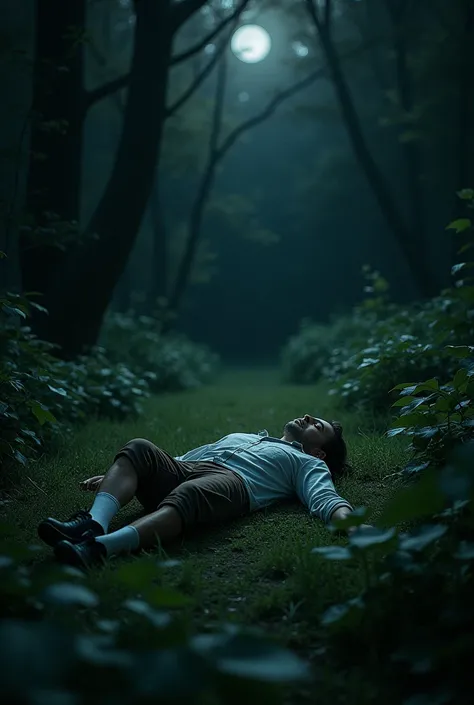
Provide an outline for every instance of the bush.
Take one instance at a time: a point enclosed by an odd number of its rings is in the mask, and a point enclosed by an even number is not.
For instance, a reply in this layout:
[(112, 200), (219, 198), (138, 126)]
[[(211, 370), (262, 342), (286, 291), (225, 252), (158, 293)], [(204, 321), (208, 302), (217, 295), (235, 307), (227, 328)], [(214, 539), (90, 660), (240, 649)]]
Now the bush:
[(388, 301), (388, 285), (378, 272), (372, 270), (364, 265), (363, 272), (366, 282), (364, 292), (371, 295), (350, 313), (342, 316), (334, 316), (328, 324), (317, 324), (306, 318), (301, 323), (299, 333), (292, 337), (283, 349), (281, 359), (284, 379), (289, 382), (307, 384), (315, 383), (323, 376), (327, 376), (328, 370), (340, 360), (341, 362), (348, 358), (350, 349), (356, 350), (364, 347), (377, 321), (387, 315), (388, 311), (395, 308)]
[(205, 347), (193, 343), (182, 336), (161, 336), (157, 331), (157, 320), (142, 316), (135, 321), (132, 317), (110, 313), (105, 323), (102, 339), (108, 347), (95, 346), (88, 355), (66, 362), (53, 356), (57, 346), (38, 339), (26, 324), (33, 308), (46, 312), (43, 308), (26, 295), (7, 293), (0, 301), (0, 390), (0, 460), (3, 467), (7, 462), (25, 464), (52, 445), (57, 437), (71, 432), (73, 425), (99, 417), (121, 420), (142, 413), (142, 400), (150, 395), (151, 391), (178, 390), (197, 386), (210, 380), (216, 369), (219, 359)]
[(368, 409), (378, 412), (386, 410), (393, 399), (388, 392), (401, 380), (411, 380), (437, 376), (452, 377), (456, 369), (456, 361), (448, 355), (443, 345), (449, 341), (454, 345), (465, 345), (469, 343), (474, 332), (474, 325), (465, 303), (458, 293), (458, 289), (444, 291), (441, 296), (426, 302), (416, 303), (404, 308), (400, 307), (396, 312), (375, 322), (363, 346), (351, 339), (344, 348), (336, 349), (328, 361), (326, 376), (333, 384), (332, 394), (337, 394), (345, 403), (353, 408)]
[[(424, 705), (430, 703), (466, 705), (472, 701), (470, 671), (474, 654), (474, 516), (471, 509), (474, 496), (474, 478), (472, 471), (474, 443), (463, 445), (442, 469), (434, 468), (423, 475), (419, 482), (400, 490), (387, 505), (375, 528), (352, 533), (347, 547), (335, 551), (335, 546), (312, 549), (315, 554), (331, 560), (361, 561), (365, 568), (366, 582), (364, 592), (346, 603), (332, 606), (321, 617), (322, 638), (325, 642), (324, 657), (334, 671), (346, 673), (345, 681), (360, 683), (359, 701), (369, 705), (384, 702), (388, 705)], [(367, 511), (362, 509), (344, 521), (346, 526), (355, 526), (367, 520)], [(400, 532), (394, 527), (406, 522), (418, 524), (411, 533)], [(328, 687), (334, 689), (333, 681)]]
[[(105, 599), (103, 603), (91, 587), (89, 577), (72, 568), (48, 564), (32, 564), (38, 546), (20, 546), (11, 527), (0, 525), (0, 649), (3, 667), (0, 672), (0, 687), (4, 701), (10, 703), (85, 703), (96, 705), (106, 702), (118, 705), (147, 705), (151, 703), (223, 703), (257, 702), (269, 705), (282, 702), (282, 684), (309, 681), (309, 668), (302, 660), (255, 629), (244, 629), (232, 624), (223, 624), (218, 633), (194, 634), (190, 623), (189, 598), (165, 585), (164, 577), (165, 561), (150, 562), (147, 558), (118, 566), (110, 577), (110, 589), (129, 596), (112, 614)], [(179, 568), (179, 561), (175, 561), (175, 570)]]
[(102, 329), (100, 341), (107, 350), (112, 360), (125, 362), (133, 369), (141, 374), (154, 373), (150, 383), (152, 391), (177, 390), (195, 387), (210, 381), (215, 374), (219, 363), (219, 358), (206, 347), (192, 342), (183, 335), (173, 334), (164, 336), (160, 333), (161, 323), (155, 318), (148, 316), (135, 316), (132, 312), (126, 315), (114, 312), (107, 315)]
[[(452, 267), (453, 285), (431, 300), (400, 306), (388, 302), (388, 284), (378, 273), (365, 268), (365, 275), (369, 282), (365, 289), (368, 299), (354, 309), (351, 315), (335, 320), (330, 326), (317, 326), (305, 322), (299, 335), (292, 338), (284, 349), (282, 357), (283, 368), (287, 378), (298, 382), (313, 383), (322, 375), (333, 384), (331, 394), (336, 394), (351, 408), (383, 413), (394, 399), (389, 392), (401, 380), (413, 380), (430, 377), (452, 378), (456, 371), (456, 361), (446, 350), (446, 345), (463, 346), (471, 344), (474, 336), (474, 279), (465, 275), (474, 266), (474, 262), (463, 262)], [(474, 233), (470, 219), (460, 219), (447, 226), (458, 233)], [(459, 194), (469, 208), (474, 208), (474, 192), (467, 189)], [(462, 254), (474, 246), (474, 242), (468, 242), (459, 250)]]
[(141, 413), (141, 400), (150, 394), (148, 380), (153, 378), (152, 374), (139, 376), (124, 364), (110, 361), (103, 349), (97, 347), (87, 356), (82, 356), (72, 362), (65, 362), (52, 355), (56, 346), (38, 339), (28, 326), (20, 324), (30, 315), (32, 307), (42, 308), (25, 296), (9, 293), (0, 300), (0, 317), (2, 321), (0, 328), (0, 385), (1, 391), (0, 414), (0, 460), (3, 468), (7, 462), (15, 461), (24, 465), (40, 451), (48, 448), (57, 436), (69, 433), (74, 424), (100, 416), (115, 419), (121, 419)]
[(410, 449), (413, 455), (412, 459), (402, 472), (406, 475), (413, 475), (429, 467), (437, 467), (445, 463), (449, 452), (458, 445), (470, 441), (474, 434), (474, 347), (466, 346), (447, 346), (446, 351), (458, 364), (461, 359), (466, 365), (458, 368), (452, 380), (443, 385), (435, 378), (413, 384), (402, 383), (396, 386), (393, 391), (400, 391), (400, 397), (392, 406), (400, 410), (400, 416), (392, 423), (392, 427), (388, 432), (388, 436), (403, 434), (411, 438)]

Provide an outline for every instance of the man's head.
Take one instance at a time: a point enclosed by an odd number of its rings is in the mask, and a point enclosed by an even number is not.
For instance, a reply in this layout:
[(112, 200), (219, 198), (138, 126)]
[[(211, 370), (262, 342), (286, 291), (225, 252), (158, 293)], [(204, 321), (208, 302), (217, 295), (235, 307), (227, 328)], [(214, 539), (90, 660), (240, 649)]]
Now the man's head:
[(327, 421), (308, 414), (288, 422), (284, 428), (284, 439), (290, 441), (296, 441), (302, 444), (304, 451), (308, 454), (321, 459), (327, 464), (334, 479), (342, 476), (348, 468), (346, 461), (347, 455), (347, 449), (342, 434), (343, 430), (341, 424), (335, 421)]

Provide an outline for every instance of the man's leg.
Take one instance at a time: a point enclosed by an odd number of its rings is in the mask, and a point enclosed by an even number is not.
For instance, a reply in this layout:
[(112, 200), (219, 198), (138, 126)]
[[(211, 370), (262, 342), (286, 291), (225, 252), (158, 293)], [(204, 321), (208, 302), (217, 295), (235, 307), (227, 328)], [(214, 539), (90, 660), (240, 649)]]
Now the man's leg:
[(78, 512), (65, 523), (50, 517), (39, 524), (38, 531), (40, 538), (53, 547), (61, 540), (80, 542), (87, 536), (97, 537), (107, 533), (111, 520), (135, 495), (144, 506), (154, 510), (163, 498), (181, 482), (184, 476), (180, 463), (146, 439), (134, 439), (126, 444), (116, 456), (112, 465), (104, 477), (89, 512), (82, 510)]
[(184, 481), (164, 498), (157, 510), (121, 529), (105, 536), (98, 537), (92, 542), (74, 545), (65, 540), (59, 543), (55, 551), (58, 559), (64, 562), (85, 567), (111, 556), (144, 548), (148, 549), (173, 539), (180, 535), (184, 529), (199, 525), (211, 525), (242, 516), (249, 512), (250, 505), (248, 492), (242, 480), (232, 472), (209, 463), (196, 463), (197, 470), (191, 473), (188, 480)]
[(178, 537), (182, 533), (183, 523), (180, 515), (174, 507), (164, 506), (158, 510), (108, 535), (96, 537), (96, 541), (102, 544), (105, 548), (107, 556), (128, 552), (132, 552), (140, 548), (148, 549)]

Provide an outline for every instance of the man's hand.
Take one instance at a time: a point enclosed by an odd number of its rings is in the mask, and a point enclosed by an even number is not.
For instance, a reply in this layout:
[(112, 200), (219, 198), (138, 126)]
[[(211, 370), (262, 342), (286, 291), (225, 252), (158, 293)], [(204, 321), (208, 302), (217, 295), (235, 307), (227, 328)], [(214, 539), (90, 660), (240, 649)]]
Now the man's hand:
[[(343, 520), (350, 516), (353, 512), (347, 507), (340, 507), (332, 513), (330, 521), (333, 522), (339, 520)], [(351, 526), (347, 528), (347, 534), (350, 535), (358, 529), (364, 530), (374, 528), (370, 525), (366, 524), (362, 524), (358, 526)]]
[(93, 491), (93, 492), (97, 491), (105, 475), (99, 475), (80, 482), (79, 487), (84, 491)]

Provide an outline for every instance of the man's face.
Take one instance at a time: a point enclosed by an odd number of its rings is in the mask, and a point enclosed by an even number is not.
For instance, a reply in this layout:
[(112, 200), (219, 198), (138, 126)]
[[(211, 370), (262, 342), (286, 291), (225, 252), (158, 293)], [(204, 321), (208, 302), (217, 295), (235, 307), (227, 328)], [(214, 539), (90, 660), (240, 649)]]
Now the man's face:
[(305, 452), (319, 458), (324, 459), (325, 453), (320, 449), (329, 441), (336, 436), (331, 425), (327, 421), (311, 415), (305, 414), (304, 416), (293, 420), (286, 423), (284, 430), (284, 436), (285, 440), (294, 441), (301, 443)]

